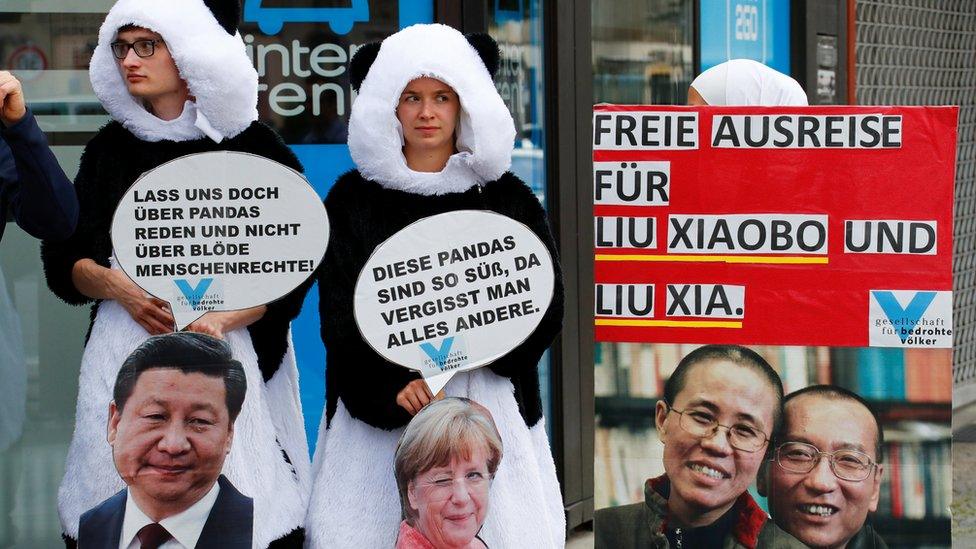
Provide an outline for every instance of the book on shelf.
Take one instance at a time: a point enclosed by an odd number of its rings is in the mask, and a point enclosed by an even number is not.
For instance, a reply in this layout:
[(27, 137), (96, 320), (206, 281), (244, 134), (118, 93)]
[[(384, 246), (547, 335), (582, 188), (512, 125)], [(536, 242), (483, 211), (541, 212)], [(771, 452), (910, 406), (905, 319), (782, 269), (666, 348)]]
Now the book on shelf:
[(877, 514), (894, 518), (915, 519), (924, 519), (949, 517), (949, 507), (951, 503), (951, 441), (947, 438), (943, 440), (924, 440), (885, 442), (885, 472), (882, 478), (881, 489)]
[[(951, 401), (952, 374), (951, 369), (951, 349), (840, 348), (806, 347), (753, 346), (780, 375), (787, 393), (815, 383), (833, 383), (850, 389), (868, 400), (946, 403)], [(659, 397), (663, 392), (664, 384), (682, 357), (698, 346), (682, 344), (604, 343), (599, 345), (594, 371), (596, 396)]]
[(831, 368), (833, 372), (833, 383), (843, 386), (869, 400), (945, 403), (951, 402), (951, 349), (842, 348), (832, 348), (831, 353)]

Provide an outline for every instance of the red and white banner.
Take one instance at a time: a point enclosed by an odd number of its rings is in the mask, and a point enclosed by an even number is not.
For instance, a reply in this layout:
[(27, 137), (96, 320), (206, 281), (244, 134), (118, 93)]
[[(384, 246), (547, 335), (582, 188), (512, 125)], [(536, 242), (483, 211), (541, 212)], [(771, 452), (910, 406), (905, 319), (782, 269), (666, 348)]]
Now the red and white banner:
[(593, 114), (593, 183), (595, 242), (595, 320), (597, 341), (911, 347), (952, 347), (951, 294), (952, 213), (957, 107), (684, 107), (597, 105)]

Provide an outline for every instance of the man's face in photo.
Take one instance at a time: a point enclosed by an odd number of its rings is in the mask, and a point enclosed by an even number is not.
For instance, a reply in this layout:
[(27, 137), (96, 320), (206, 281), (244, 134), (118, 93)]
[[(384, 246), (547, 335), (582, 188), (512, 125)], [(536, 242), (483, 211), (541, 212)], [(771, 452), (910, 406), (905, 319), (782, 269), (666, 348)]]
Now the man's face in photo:
[(233, 427), (225, 401), (226, 390), (223, 379), (198, 373), (185, 373), (173, 368), (152, 368), (142, 372), (122, 410), (117, 409), (114, 402), (110, 405), (108, 436), (117, 470), (140, 506), (146, 505), (177, 512), (189, 507), (209, 491), (220, 474), (226, 454), (230, 451), (233, 435)]
[[(727, 510), (755, 479), (765, 453), (766, 445), (750, 453), (731, 446), (728, 429), (720, 428), (711, 436), (699, 437), (689, 432), (681, 423), (694, 427), (694, 422), (717, 421), (720, 425), (751, 429), (763, 439), (771, 435), (776, 399), (775, 391), (769, 381), (753, 370), (725, 360), (710, 360), (692, 366), (687, 373), (683, 388), (677, 394), (669, 412), (662, 400), (656, 407), (656, 425), (664, 446), (664, 467), (671, 483), (670, 506), (678, 506), (690, 513), (701, 516), (711, 514), (716, 518)], [(685, 418), (674, 410), (682, 411)]]
[[(779, 526), (809, 546), (820, 548), (844, 548), (848, 542), (862, 527), (869, 512), (877, 509), (882, 469), (880, 465), (873, 467), (865, 480), (855, 481), (840, 479), (831, 469), (827, 456), (821, 456), (815, 467), (808, 473), (789, 472), (776, 463), (769, 464), (770, 475), (769, 498), (773, 518)], [(872, 414), (861, 404), (852, 400), (822, 395), (811, 394), (798, 396), (788, 401), (785, 407), (785, 433), (780, 442), (801, 442), (814, 446), (821, 452), (835, 452), (841, 450), (854, 450), (868, 455), (872, 462), (877, 462), (876, 448), (877, 428)]]

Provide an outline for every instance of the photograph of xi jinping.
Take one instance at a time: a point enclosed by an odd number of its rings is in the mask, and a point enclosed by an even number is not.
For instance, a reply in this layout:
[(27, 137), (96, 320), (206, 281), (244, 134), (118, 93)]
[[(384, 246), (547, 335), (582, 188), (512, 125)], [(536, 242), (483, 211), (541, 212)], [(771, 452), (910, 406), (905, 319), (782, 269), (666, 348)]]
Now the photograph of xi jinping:
[(144, 342), (125, 361), (117, 377), (109, 409), (108, 438), (117, 471), (127, 487), (81, 516), (78, 543), (82, 548), (250, 548), (252, 544), (253, 500), (241, 494), (220, 472), (233, 440), (235, 422), (246, 393), (245, 373), (225, 342), (203, 334), (184, 332), (153, 337)]
[(841, 387), (825, 385), (814, 385), (791, 393), (784, 398), (784, 419), (781, 431), (774, 442), (773, 460), (766, 463), (759, 481), (759, 491), (768, 497), (771, 513), (776, 524), (809, 546), (817, 548), (886, 549), (887, 545), (866, 521), (869, 512), (877, 510), (883, 469), (882, 463), (883, 433), (877, 416), (861, 397)]

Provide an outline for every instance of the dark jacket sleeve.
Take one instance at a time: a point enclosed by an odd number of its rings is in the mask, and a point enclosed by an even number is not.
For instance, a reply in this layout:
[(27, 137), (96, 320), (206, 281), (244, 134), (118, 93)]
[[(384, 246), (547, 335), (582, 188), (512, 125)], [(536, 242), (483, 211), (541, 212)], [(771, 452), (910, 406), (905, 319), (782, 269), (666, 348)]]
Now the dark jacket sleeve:
[(358, 173), (350, 172), (340, 178), (324, 202), (330, 217), (330, 243), (324, 260), (317, 275), (322, 336), (327, 352), (327, 417), (331, 420), (339, 397), (352, 416), (375, 427), (389, 430), (405, 426), (412, 416), (396, 403), (396, 395), (408, 382), (421, 378), (418, 373), (385, 360), (367, 344), (360, 334), (354, 315), (354, 292), (358, 275), (372, 251), (369, 245), (370, 218), (362, 215), (369, 208), (349, 189), (364, 185)]
[(0, 136), (0, 239), (2, 239), (10, 213), (9, 207), (12, 195), (17, 194), (18, 177), (15, 164), (9, 147), (4, 140)]
[(595, 549), (635, 548), (640, 547), (667, 547), (667, 539), (658, 531), (661, 525), (661, 517), (655, 517), (643, 502), (615, 507), (600, 509), (594, 512), (593, 526), (594, 530)]
[(14, 192), (8, 194), (10, 208), (16, 221), (26, 232), (40, 239), (62, 240), (70, 236), (74, 230), (78, 219), (78, 202), (73, 187), (48, 146), (45, 136), (38, 126), (32, 113), (28, 110), (24, 118), (15, 124), (2, 130), (3, 138), (10, 148), (16, 167), (16, 179)]
[(101, 132), (89, 142), (82, 155), (81, 164), (75, 182), (75, 190), (78, 196), (78, 224), (74, 233), (64, 241), (45, 240), (41, 247), (41, 256), (47, 283), (52, 292), (68, 304), (79, 305), (90, 303), (94, 300), (80, 293), (73, 284), (71, 274), (74, 264), (80, 259), (89, 258), (106, 268), (110, 267), (107, 254), (98, 250), (111, 250), (110, 225), (115, 204), (108, 204), (111, 200), (100, 191), (105, 182), (100, 181), (99, 167), (103, 150)]
[(511, 173), (506, 173), (499, 182), (500, 188), (507, 196), (501, 201), (501, 205), (492, 209), (526, 225), (539, 237), (551, 255), (555, 275), (553, 296), (549, 307), (536, 329), (529, 335), (527, 339), (509, 353), (488, 366), (496, 374), (507, 377), (513, 377), (524, 372), (535, 372), (538, 362), (561, 330), (564, 310), (564, 289), (558, 251), (549, 226), (547, 214), (539, 201), (526, 184)]

